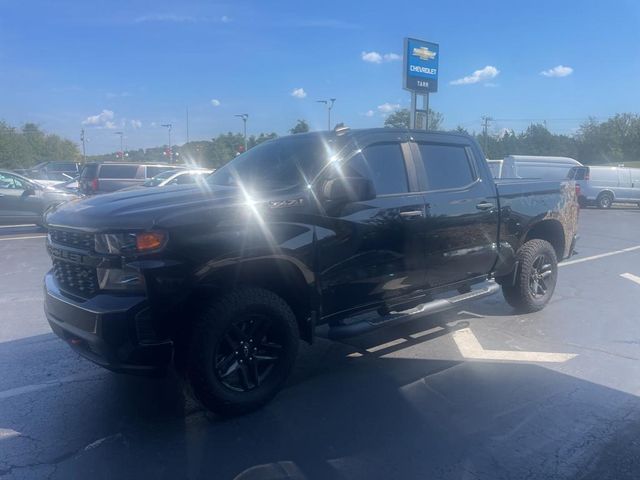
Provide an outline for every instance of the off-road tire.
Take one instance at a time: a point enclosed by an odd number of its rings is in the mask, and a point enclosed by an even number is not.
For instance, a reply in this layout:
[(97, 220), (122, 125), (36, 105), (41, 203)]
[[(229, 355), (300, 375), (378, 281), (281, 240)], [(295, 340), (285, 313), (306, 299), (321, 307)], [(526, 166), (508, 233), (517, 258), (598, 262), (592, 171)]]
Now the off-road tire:
[[(195, 321), (187, 354), (187, 378), (194, 395), (205, 407), (216, 413), (227, 416), (244, 414), (259, 408), (271, 400), (284, 385), (294, 365), (298, 350), (299, 334), (296, 319), (291, 309), (285, 301), (273, 292), (261, 288), (245, 287), (220, 296), (203, 309)], [(252, 315), (268, 318), (270, 327), (282, 345), (278, 358), (265, 378), (264, 383), (254, 382), (257, 386), (247, 391), (237, 391), (226, 385), (215, 365), (221, 349), (228, 348), (229, 334), (237, 331), (236, 326)]]
[[(515, 284), (502, 284), (502, 290), (505, 300), (520, 313), (529, 313), (541, 310), (545, 307), (552, 297), (557, 283), (558, 268), (556, 252), (549, 242), (539, 239), (534, 239), (525, 243), (517, 252), (518, 270), (515, 276)], [(546, 288), (545, 294), (540, 294), (541, 288), (538, 283), (536, 290), (538, 294), (533, 294), (532, 275), (537, 275), (537, 263), (541, 257), (544, 261), (544, 265), (550, 265), (545, 271), (551, 271), (550, 275), (543, 280)]]

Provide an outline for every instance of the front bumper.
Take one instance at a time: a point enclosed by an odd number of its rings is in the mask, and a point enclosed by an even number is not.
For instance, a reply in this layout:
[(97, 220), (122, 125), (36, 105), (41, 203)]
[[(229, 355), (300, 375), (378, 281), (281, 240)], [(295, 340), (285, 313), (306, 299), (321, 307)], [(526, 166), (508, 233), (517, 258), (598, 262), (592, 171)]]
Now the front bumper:
[(149, 306), (145, 296), (137, 296), (109, 294), (100, 294), (82, 301), (73, 299), (62, 293), (53, 274), (50, 272), (45, 275), (45, 297), (44, 308), (47, 319), (54, 333), (64, 340), (78, 353), (97, 364), (114, 371), (134, 374), (151, 375), (163, 373), (172, 360), (173, 354), (173, 343), (169, 340), (159, 340), (155, 338)]

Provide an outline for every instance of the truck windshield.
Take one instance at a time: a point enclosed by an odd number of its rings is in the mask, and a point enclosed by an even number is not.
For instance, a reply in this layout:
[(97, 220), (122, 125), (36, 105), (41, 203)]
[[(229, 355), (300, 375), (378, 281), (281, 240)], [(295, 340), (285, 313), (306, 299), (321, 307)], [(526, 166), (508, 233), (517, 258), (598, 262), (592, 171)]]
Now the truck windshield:
[(325, 138), (320, 136), (310, 138), (306, 136), (292, 137), (266, 142), (251, 149), (233, 160), (210, 176), (207, 181), (212, 185), (231, 186), (237, 186), (241, 184), (247, 189), (262, 191), (277, 190), (298, 185), (304, 185), (310, 183), (316, 175), (328, 161), (334, 150), (332, 143)]

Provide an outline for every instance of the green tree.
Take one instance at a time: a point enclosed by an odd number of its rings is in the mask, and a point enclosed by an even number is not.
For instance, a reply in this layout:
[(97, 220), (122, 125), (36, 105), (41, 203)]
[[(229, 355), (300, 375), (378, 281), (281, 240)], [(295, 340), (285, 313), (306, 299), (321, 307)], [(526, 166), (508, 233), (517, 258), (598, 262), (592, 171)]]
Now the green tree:
[(309, 132), (310, 129), (308, 123), (303, 119), (299, 119), (294, 127), (289, 130), (290, 134), (304, 133)]
[[(388, 115), (384, 122), (384, 127), (399, 128), (409, 128), (410, 122), (410, 109), (400, 109)], [(441, 129), (444, 118), (442, 114), (431, 109), (429, 109), (429, 130), (439, 130)]]
[(27, 168), (41, 162), (53, 160), (72, 161), (80, 159), (77, 146), (72, 142), (56, 135), (44, 133), (36, 124), (30, 123), (25, 124), (19, 129), (11, 126), (5, 122), (0, 121), (0, 167), (7, 168)]

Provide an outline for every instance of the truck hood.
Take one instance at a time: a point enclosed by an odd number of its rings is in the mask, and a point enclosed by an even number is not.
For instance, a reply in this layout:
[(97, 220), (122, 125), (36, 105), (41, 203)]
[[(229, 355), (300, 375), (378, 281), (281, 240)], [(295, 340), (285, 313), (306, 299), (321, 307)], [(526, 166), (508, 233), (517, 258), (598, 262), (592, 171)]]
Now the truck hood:
[(232, 187), (210, 186), (203, 188), (196, 185), (179, 185), (159, 188), (145, 188), (95, 196), (62, 204), (48, 211), (45, 217), (45, 223), (49, 226), (76, 228), (91, 231), (123, 230), (132, 229), (137, 230), (158, 227), (169, 228), (195, 222), (201, 222), (215, 214), (218, 216), (221, 210), (232, 210), (234, 205), (240, 207), (243, 202), (240, 190)]

